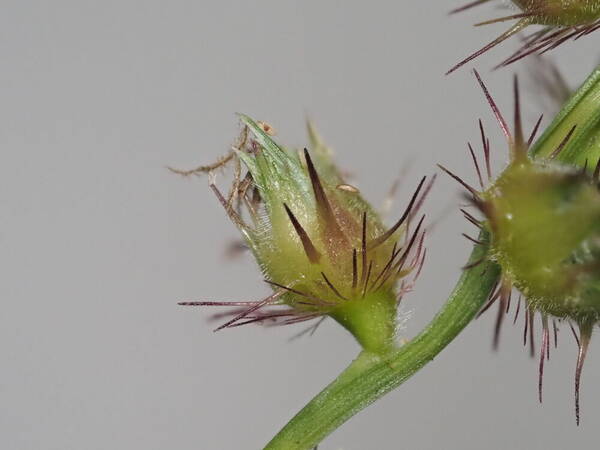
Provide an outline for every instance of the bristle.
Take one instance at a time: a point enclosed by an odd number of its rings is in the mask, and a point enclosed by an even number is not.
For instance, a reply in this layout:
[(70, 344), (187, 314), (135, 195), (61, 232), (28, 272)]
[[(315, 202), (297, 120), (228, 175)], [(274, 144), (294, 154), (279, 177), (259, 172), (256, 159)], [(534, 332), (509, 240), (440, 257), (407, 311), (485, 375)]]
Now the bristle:
[(327, 225), (337, 232), (341, 233), (325, 191), (317, 172), (311, 159), (308, 151), (305, 147), (304, 152), (309, 175), (313, 189), (317, 206), (317, 210), (320, 217), (324, 220)]
[(327, 277), (324, 272), (320, 272), (323, 278), (328, 286), (336, 296), (343, 300), (348, 300), (348, 298), (344, 297), (333, 284)]
[(541, 55), (549, 51), (554, 49), (570, 39), (576, 40), (600, 28), (600, 20), (588, 24), (558, 27), (548, 26), (532, 34), (524, 40), (522, 46), (509, 57), (508, 57), (494, 68), (504, 67), (530, 55), (535, 54)]
[(481, 172), (476, 156), (470, 143), (468, 143), (468, 148), (477, 174), (479, 183), (482, 190), (484, 190), (485, 189), (482, 177)]
[(541, 114), (538, 119), (528, 139), (527, 144), (527, 148), (531, 147), (531, 146), (536, 135), (540, 125), (543, 118), (543, 114)]
[(525, 13), (520, 13), (488, 20), (476, 23), (474, 26), (478, 27), (488, 25), (509, 21), (524, 18), (533, 17), (536, 13), (527, 12), (523, 12)]
[(526, 153), (527, 148), (526, 148), (524, 139), (523, 135), (523, 131), (520, 107), (520, 100), (518, 78), (515, 73), (513, 80), (514, 104), (514, 134), (513, 151), (514, 153), (513, 158), (520, 156), (524, 156)]
[(487, 302), (478, 313), (475, 318), (478, 318), (482, 316), (496, 301), (498, 299), (500, 295), (499, 282), (496, 282), (490, 292), (489, 298)]
[(597, 162), (592, 176), (593, 178), (596, 182), (600, 181), (600, 157), (598, 161), (599, 162)]
[(373, 240), (369, 244), (369, 248), (373, 249), (379, 246), (395, 233), (398, 228), (405, 222), (409, 215), (417, 199), (423, 185), (427, 177), (425, 175), (419, 183), (414, 193), (413, 194), (409, 203), (401, 217), (393, 226), (381, 235)]
[(472, 187), (459, 177), (443, 166), (439, 164), (437, 164), (438, 167), (446, 173), (452, 178), (460, 184), (466, 189), (474, 196), (477, 197), (480, 193)]
[(269, 284), (278, 287), (284, 290), (298, 295), (314, 301), (316, 304), (327, 305), (333, 305), (333, 304), (311, 294), (305, 293), (291, 287), (283, 285), (279, 283), (269, 280), (263, 280)]
[(581, 375), (592, 333), (592, 323), (580, 324), (581, 345), (579, 347), (575, 376), (575, 406), (576, 422), (579, 427), (580, 420), (580, 385)]
[(479, 228), (481, 228), (481, 222), (474, 217), (463, 208), (460, 209), (460, 210), (464, 217), (470, 222), (474, 225)]
[(320, 253), (315, 247), (307, 233), (296, 218), (288, 206), (284, 202), (284, 207), (287, 214), (294, 228), (302, 243), (305, 252), (310, 262), (314, 264), (318, 263), (321, 257)]
[(523, 29), (530, 23), (526, 18), (522, 19), (497, 38), (492, 41), (479, 50), (475, 52), (455, 65), (451, 69), (446, 72), (446, 76), (455, 71), (467, 63), (481, 55)]
[(400, 251), (401, 250), (397, 250), (397, 242), (395, 242), (393, 247), (389, 258), (387, 263), (373, 282), (371, 288), (371, 290), (375, 290), (374, 288), (377, 284), (380, 279), (388, 272), (395, 258)]
[(484, 154), (485, 163), (488, 180), (489, 182), (492, 177), (491, 171), (490, 156), (490, 148), (489, 141), (486, 137), (484, 128), (481, 119), (478, 120), (481, 137)]
[(524, 324), (523, 341), (523, 345), (526, 346), (527, 344), (528, 331), (529, 321), (529, 315), (530, 315), (529, 311), (529, 307), (526, 305), (525, 311)]
[(506, 59), (493, 69), (506, 66), (515, 62), (533, 53), (536, 53), (555, 39), (557, 39), (565, 33), (565, 29), (561, 28), (547, 36), (547, 34), (552, 29), (548, 27), (547, 29), (541, 31), (539, 35), (533, 34), (531, 39), (526, 42), (520, 49), (513, 53), (510, 57)]
[(183, 301), (176, 303), (180, 306), (226, 306), (230, 307), (235, 306), (254, 306), (261, 302), (255, 301), (231, 301), (233, 302), (225, 301)]
[(420, 261), (420, 262), (417, 263), (417, 269), (412, 281), (414, 284), (419, 277), (423, 269), (425, 260), (426, 260), (427, 248), (424, 248), (422, 254)]
[(565, 147), (567, 143), (576, 129), (577, 125), (573, 125), (573, 126), (554, 151), (552, 153), (549, 157), (549, 159), (555, 159)]
[(279, 290), (281, 291), (277, 291), (268, 297), (259, 302), (245, 310), (241, 313), (237, 315), (233, 318), (215, 329), (214, 332), (218, 331), (222, 329), (226, 328), (244, 318), (253, 312), (257, 310), (266, 305), (273, 303), (278, 297), (282, 295), (283, 291)]
[(554, 347), (556, 350), (558, 343), (558, 333), (559, 329), (558, 328), (556, 319), (553, 319), (552, 323), (553, 325), (553, 331), (554, 343)]
[(521, 306), (522, 299), (522, 295), (520, 294), (519, 294), (517, 306), (513, 321), (513, 325), (515, 325), (518, 318)]
[(448, 13), (450, 15), (465, 11), (466, 10), (470, 9), (479, 5), (487, 2), (491, 0), (476, 0), (471, 2), (470, 2), (460, 7), (456, 8), (452, 10)]
[(355, 248), (353, 248), (352, 259), (352, 268), (353, 272), (352, 277), (352, 286), (353, 290), (356, 288), (357, 284), (357, 252)]
[(543, 330), (542, 335), (542, 340), (540, 352), (539, 365), (538, 390), (538, 394), (539, 402), (542, 403), (543, 378), (544, 370), (544, 362), (546, 358), (547, 349), (549, 346), (549, 336), (548, 319), (546, 314), (542, 314), (542, 326)]
[(469, 270), (478, 266), (484, 262), (487, 258), (488, 257), (483, 257), (475, 261), (462, 266), (461, 270)]
[(461, 233), (462, 236), (476, 245), (483, 245), (485, 244), (481, 241), (474, 238), (470, 236), (465, 233)]
[(486, 86), (477, 71), (473, 70), (477, 80), (480, 85), (489, 104), (506, 139), (510, 142), (513, 142), (512, 137), (507, 124), (495, 102), (491, 96)]
[[(250, 324), (257, 323), (262, 323), (268, 321), (270, 321), (276, 324), (278, 319), (286, 317), (302, 318), (302, 320), (309, 320), (315, 317), (311, 316), (309, 317), (302, 315), (298, 316), (295, 312), (269, 312), (262, 314), (258, 314), (252, 317), (247, 317), (247, 320), (239, 321), (228, 326), (227, 328), (234, 328)], [(278, 322), (284, 324), (288, 321)]]
[(430, 180), (426, 184), (422, 192), (418, 197), (414, 205), (411, 209), (408, 220), (410, 222), (414, 217), (421, 209), (422, 206), (430, 192), (437, 178), (438, 173), (434, 173)]
[(363, 286), (362, 297), (364, 298), (366, 294), (368, 285), (372, 270), (373, 262), (373, 260), (372, 259), (369, 263), (367, 272)]
[(288, 341), (293, 341), (302, 337), (307, 334), (312, 337), (319, 327), (327, 317), (328, 316), (322, 316), (316, 323), (309, 326), (304, 329), (298, 333), (289, 338)]
[(405, 261), (415, 242), (423, 224), (425, 217), (423, 214), (415, 229), (412, 235), (408, 244), (404, 249), (404, 251), (398, 261), (394, 266), (393, 271), (399, 273), (403, 266)]
[(528, 317), (529, 327), (529, 337), (530, 353), (530, 357), (534, 358), (535, 354), (534, 329), (534, 315), (535, 311), (530, 307), (528, 307), (529, 313)]
[(503, 279), (499, 287), (499, 303), (494, 330), (493, 347), (494, 350), (498, 350), (500, 334), (504, 318), (508, 300), (512, 287), (509, 281)]
[(361, 249), (361, 259), (362, 259), (360, 284), (364, 282), (366, 276), (367, 266), (367, 227), (366, 212), (363, 212), (362, 216), (362, 220)]
[(580, 343), (580, 339), (571, 322), (569, 322), (569, 325), (575, 340), (578, 347), (579, 348), (581, 344)]

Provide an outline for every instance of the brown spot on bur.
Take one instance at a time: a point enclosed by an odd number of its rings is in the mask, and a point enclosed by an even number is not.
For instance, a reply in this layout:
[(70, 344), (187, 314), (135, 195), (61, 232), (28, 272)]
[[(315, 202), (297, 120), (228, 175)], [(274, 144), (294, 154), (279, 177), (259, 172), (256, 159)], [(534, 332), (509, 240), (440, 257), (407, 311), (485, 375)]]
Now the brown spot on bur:
[(285, 202), (284, 207), (289, 218), (292, 224), (302, 243), (305, 252), (308, 258), (311, 263), (315, 264), (319, 262), (321, 256), (319, 252), (315, 247), (307, 233), (293, 214)]
[(263, 121), (256, 121), (257, 124), (267, 135), (272, 136), (276, 135), (276, 130), (269, 124)]

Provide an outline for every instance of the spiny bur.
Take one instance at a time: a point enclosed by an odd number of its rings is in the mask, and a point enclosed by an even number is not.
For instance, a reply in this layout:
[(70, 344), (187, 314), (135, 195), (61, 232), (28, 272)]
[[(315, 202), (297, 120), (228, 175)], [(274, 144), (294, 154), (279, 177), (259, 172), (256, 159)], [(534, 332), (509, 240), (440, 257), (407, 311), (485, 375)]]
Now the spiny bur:
[(530, 158), (528, 152), (540, 123), (538, 121), (530, 137), (525, 141), (521, 124), (518, 85), (515, 76), (515, 124), (512, 133), (476, 71), (475, 73), (509, 145), (511, 162), (497, 178), (492, 178), (489, 161), (490, 144), (480, 124), (485, 166), (479, 162), (470, 144), (469, 151), (477, 172), (479, 188), (472, 187), (460, 178), (443, 168), (466, 188), (468, 199), (485, 218), (480, 220), (464, 210), (468, 220), (490, 236), (487, 243), (471, 238), (478, 245), (488, 245), (487, 259), (497, 262), (502, 270), (501, 279), (482, 312), (495, 303), (499, 304), (493, 347), (497, 347), (500, 328), (505, 314), (509, 311), (513, 287), (520, 293), (514, 321), (517, 320), (522, 298), (525, 302), (524, 344), (529, 339), (533, 355), (533, 342), (534, 314), (540, 313), (542, 332), (539, 365), (538, 395), (541, 403), (544, 364), (550, 353), (550, 324), (553, 330), (555, 345), (560, 321), (579, 327), (579, 336), (573, 329), (579, 348), (575, 377), (576, 417), (579, 424), (579, 389), (581, 372), (593, 329), (600, 322), (600, 161), (592, 171), (558, 163), (556, 158), (569, 140), (574, 130), (570, 130), (548, 158)]
[[(330, 151), (309, 124), (311, 150), (295, 151), (282, 147), (273, 140), (271, 127), (241, 115), (244, 130), (229, 159), (234, 165), (234, 180), (228, 195), (222, 195), (211, 176), (210, 186), (242, 234), (246, 244), (255, 256), (266, 282), (274, 292), (261, 301), (245, 302), (182, 302), (183, 305), (210, 305), (235, 307), (229, 320), (217, 329), (234, 327), (250, 323), (292, 324), (330, 316), (351, 332), (367, 352), (384, 353), (395, 346), (398, 304), (403, 294), (409, 290), (419, 272), (425, 258), (423, 217), (414, 217), (431, 186), (423, 177), (399, 220), (389, 228), (385, 227), (379, 215), (362, 197), (359, 191), (347, 182), (332, 161)], [(243, 174), (242, 163), (248, 171)], [(210, 172), (218, 168), (212, 165)]]

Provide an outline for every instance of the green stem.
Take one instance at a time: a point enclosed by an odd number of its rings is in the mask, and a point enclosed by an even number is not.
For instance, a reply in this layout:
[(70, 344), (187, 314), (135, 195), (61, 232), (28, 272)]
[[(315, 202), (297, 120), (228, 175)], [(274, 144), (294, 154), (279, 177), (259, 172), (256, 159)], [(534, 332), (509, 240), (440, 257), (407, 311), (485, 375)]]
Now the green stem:
[[(473, 268), (464, 271), (455, 289), (443, 308), (431, 322), (414, 340), (382, 357), (364, 352), (334, 381), (304, 407), (272, 440), (264, 449), (304, 450), (312, 448), (349, 418), (385, 394), (398, 386), (430, 361), (460, 333), (479, 311), (488, 297), (499, 276), (499, 267), (493, 263), (485, 262)], [(477, 261), (485, 257), (485, 249), (481, 246), (475, 246), (469, 262)]]
[(537, 141), (531, 152), (532, 155), (538, 157), (542, 156), (547, 157), (557, 148), (573, 128), (575, 127), (569, 139), (563, 147), (557, 159), (563, 162), (580, 166), (588, 165), (593, 167), (600, 158), (600, 65), (591, 74), (572, 97), (567, 102), (542, 135)]

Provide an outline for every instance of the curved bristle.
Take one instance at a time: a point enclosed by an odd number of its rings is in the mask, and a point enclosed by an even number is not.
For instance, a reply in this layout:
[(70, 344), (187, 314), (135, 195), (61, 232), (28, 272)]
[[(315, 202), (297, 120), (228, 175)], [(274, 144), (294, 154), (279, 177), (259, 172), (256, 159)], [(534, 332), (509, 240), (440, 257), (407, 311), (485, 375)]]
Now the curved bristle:
[(575, 378), (575, 405), (576, 422), (579, 427), (580, 421), (580, 385), (581, 375), (592, 333), (592, 323), (585, 323), (580, 325), (580, 342), (576, 367)]
[(527, 18), (523, 18), (518, 22), (497, 38), (492, 41), (480, 49), (458, 63), (445, 73), (448, 75), (479, 56), (496, 46), (523, 29), (528, 26), (530, 22)]
[(427, 177), (425, 175), (420, 181), (417, 187), (412, 196), (410, 201), (402, 215), (400, 219), (396, 223), (380, 236), (372, 240), (369, 244), (369, 248), (373, 249), (377, 247), (383, 243), (394, 234), (403, 223), (404, 223), (411, 213), (416, 202), (420, 192)]
[(483, 91), (486, 98), (492, 110), (503, 133), (508, 141), (512, 143), (512, 137), (507, 124), (500, 111), (488, 90), (487, 87), (481, 78), (478, 72), (474, 69), (473, 71), (478, 82)]

